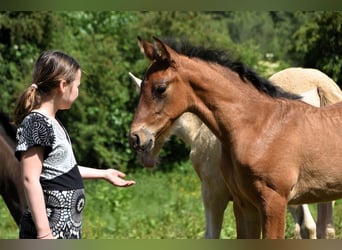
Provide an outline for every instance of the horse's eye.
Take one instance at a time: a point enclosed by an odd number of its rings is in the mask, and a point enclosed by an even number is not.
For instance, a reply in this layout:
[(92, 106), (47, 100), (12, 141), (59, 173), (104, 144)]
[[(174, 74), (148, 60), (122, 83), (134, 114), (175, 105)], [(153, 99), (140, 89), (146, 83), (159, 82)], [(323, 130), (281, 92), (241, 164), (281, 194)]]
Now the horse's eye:
[(166, 91), (167, 86), (165, 85), (159, 85), (158, 87), (157, 85), (155, 92), (156, 90), (156, 94), (160, 96), (161, 95)]

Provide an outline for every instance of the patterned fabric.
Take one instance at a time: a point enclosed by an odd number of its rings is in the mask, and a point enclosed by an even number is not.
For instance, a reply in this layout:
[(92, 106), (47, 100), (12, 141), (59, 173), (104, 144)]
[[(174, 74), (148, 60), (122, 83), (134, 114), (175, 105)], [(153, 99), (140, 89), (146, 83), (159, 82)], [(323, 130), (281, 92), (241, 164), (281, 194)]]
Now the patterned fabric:
[(52, 145), (55, 140), (52, 125), (48, 118), (34, 112), (28, 115), (20, 125), (17, 130), (17, 134), (16, 136), (17, 142), (17, 146), (15, 154), (19, 161), (19, 153), (22, 151), (27, 151), (30, 147), (38, 145), (46, 147), (45, 157), (50, 153), (52, 149)]
[[(37, 112), (30, 112), (19, 126), (17, 132), (17, 139), (16, 156), (20, 161), (20, 152), (27, 151), (30, 147), (37, 146), (43, 146), (45, 150), (43, 166), (41, 176), (41, 180), (51, 180), (71, 171), (75, 166), (77, 164), (74, 156), (70, 139), (66, 131), (58, 121), (54, 119), (51, 119)], [(52, 185), (55, 183), (49, 181), (44, 189), (55, 189), (55, 187), (49, 187), (48, 184)], [(62, 188), (68, 189), (68, 185), (73, 185), (73, 183), (68, 183), (67, 187), (59, 187)], [(78, 186), (77, 188), (82, 188), (82, 186)], [(63, 182), (58, 183), (63, 185)]]
[[(84, 207), (85, 202), (84, 189), (78, 189), (80, 190), (64, 191), (44, 191), (44, 195), (46, 204), (46, 210), (50, 226), (53, 236), (59, 239), (81, 239), (82, 235), (82, 211)], [(31, 214), (29, 209), (26, 209), (21, 219), (20, 226), (20, 233), (19, 237), (23, 239), (33, 239), (37, 237), (37, 234)]]
[[(44, 158), (40, 180), (43, 190), (45, 199), (47, 216), (54, 236), (62, 239), (81, 238), (82, 212), (85, 200), (83, 180), (80, 174), (76, 160), (74, 156), (70, 139), (67, 132), (61, 124), (57, 120), (49, 118), (37, 112), (30, 112), (25, 118), (18, 128), (17, 133), (17, 145), (15, 155), (20, 161), (20, 153), (27, 151), (30, 147), (37, 146), (44, 146)], [(26, 208), (21, 221), (19, 238), (36, 238), (36, 231), (29, 208)]]

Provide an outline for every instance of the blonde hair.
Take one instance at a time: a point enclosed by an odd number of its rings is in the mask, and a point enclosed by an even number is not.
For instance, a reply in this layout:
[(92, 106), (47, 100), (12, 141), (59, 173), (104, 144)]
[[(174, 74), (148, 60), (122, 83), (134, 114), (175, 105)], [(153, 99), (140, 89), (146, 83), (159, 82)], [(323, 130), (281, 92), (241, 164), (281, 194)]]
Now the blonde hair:
[(58, 87), (61, 80), (65, 80), (68, 84), (74, 81), (77, 71), (80, 70), (80, 65), (74, 58), (61, 51), (54, 50), (52, 51), (46, 51), (41, 54), (36, 61), (33, 70), (31, 85), (27, 88), (24, 91), (18, 98), (14, 112), (14, 119), (13, 123), (17, 126), (21, 123), (25, 116), (34, 109), (39, 108), (43, 97), (50, 95), (52, 90)]

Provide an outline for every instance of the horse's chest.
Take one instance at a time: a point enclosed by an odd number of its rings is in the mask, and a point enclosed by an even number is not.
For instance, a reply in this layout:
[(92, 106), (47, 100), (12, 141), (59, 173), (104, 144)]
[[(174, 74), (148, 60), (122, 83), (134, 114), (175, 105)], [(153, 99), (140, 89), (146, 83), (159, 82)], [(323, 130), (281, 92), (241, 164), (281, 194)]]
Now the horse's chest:
[[(288, 192), (295, 183), (298, 172), (298, 164), (299, 154), (298, 150), (288, 144), (288, 141), (282, 139), (275, 134), (265, 134), (262, 136), (255, 136), (249, 139), (247, 136), (233, 143), (231, 149), (231, 158), (233, 163), (231, 168), (227, 172), (228, 179), (236, 193), (258, 192), (257, 187), (261, 183), (264, 185), (268, 185), (282, 193)], [(284, 178), (285, 176), (289, 178)]]

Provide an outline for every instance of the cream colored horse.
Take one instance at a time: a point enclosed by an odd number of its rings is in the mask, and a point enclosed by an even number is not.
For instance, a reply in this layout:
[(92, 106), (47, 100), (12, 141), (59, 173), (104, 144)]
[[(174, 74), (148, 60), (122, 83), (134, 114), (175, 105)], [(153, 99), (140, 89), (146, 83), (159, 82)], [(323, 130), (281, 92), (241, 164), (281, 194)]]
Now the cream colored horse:
[[(201, 181), (202, 199), (204, 204), (206, 223), (205, 238), (219, 238), (225, 210), (231, 198), (230, 194), (225, 184), (219, 167), (221, 150), (221, 145), (219, 141), (201, 120), (191, 113), (184, 113), (176, 122), (169, 133), (179, 137), (191, 148), (190, 155), (190, 159), (195, 170)], [(342, 92), (338, 87), (330, 78), (320, 71), (312, 69), (294, 68), (288, 68), (273, 75), (270, 79), (276, 84), (287, 90), (297, 93), (301, 93), (303, 97), (303, 101), (315, 106), (330, 104), (342, 99)], [(287, 206), (295, 221), (295, 237), (316, 239), (316, 224), (310, 212), (308, 205)], [(332, 202), (320, 204), (318, 207), (318, 215), (317, 236), (320, 238), (332, 238), (335, 233), (333, 226), (332, 207)], [(130, 73), (129, 74), (139, 88), (142, 81)], [(161, 142), (154, 150), (157, 155), (158, 153), (164, 142)]]

